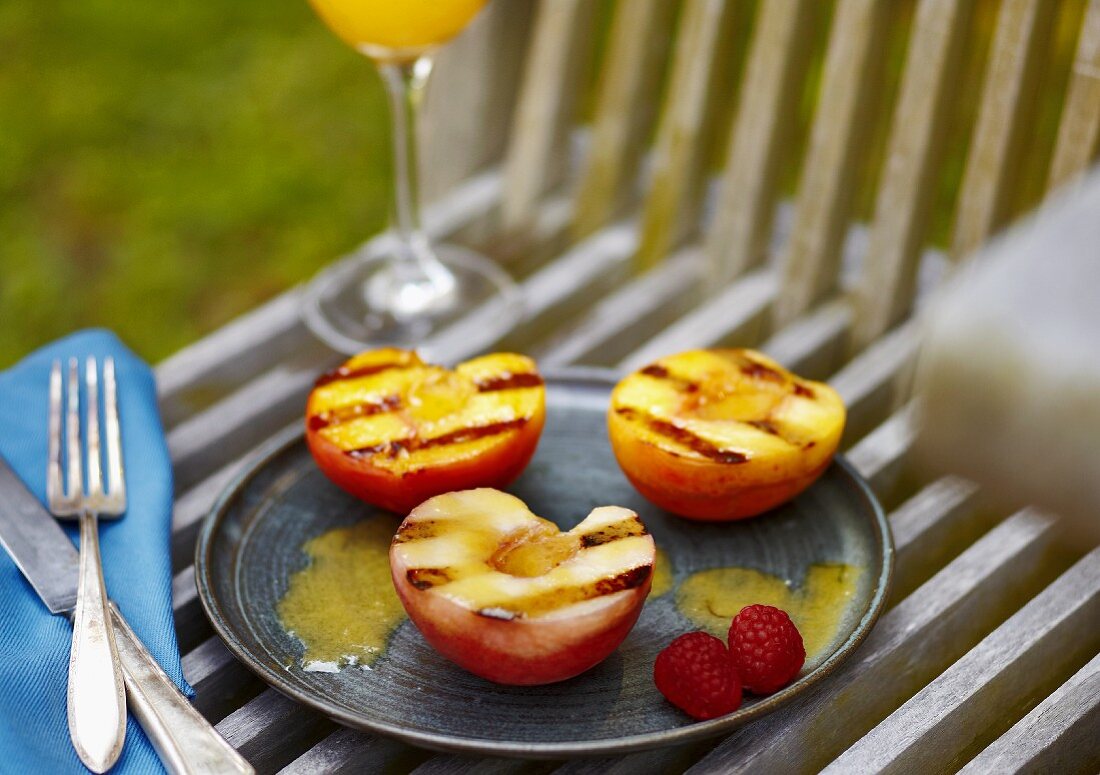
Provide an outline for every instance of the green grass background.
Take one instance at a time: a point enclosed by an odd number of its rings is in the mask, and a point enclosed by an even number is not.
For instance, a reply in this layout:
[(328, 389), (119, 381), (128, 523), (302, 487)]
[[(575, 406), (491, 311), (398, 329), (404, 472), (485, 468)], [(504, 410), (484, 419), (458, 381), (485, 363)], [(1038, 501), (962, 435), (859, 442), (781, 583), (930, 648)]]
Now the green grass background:
[(0, 13), (0, 368), (38, 345), (80, 326), (101, 325), (117, 330), (142, 356), (156, 361), (319, 268), (385, 225), (389, 172), (387, 118), (382, 90), (369, 62), (339, 43), (316, 19), (305, 1), (238, 0), (206, 3), (120, 3), (115, 0), (3, 0)]
[[(390, 186), (388, 120), (381, 86), (369, 63), (336, 40), (314, 16), (305, 0), (239, 0), (199, 3), (121, 3), (116, 0), (0, 0), (0, 369), (42, 343), (84, 325), (113, 328), (144, 357), (155, 362), (315, 271), (384, 226)], [(1055, 0), (1057, 17), (1013, 209), (1023, 211), (1040, 199), (1085, 0)], [(946, 144), (932, 231), (939, 245), (947, 243), (999, 1), (977, 0)], [(891, 114), (877, 115), (856, 200), (857, 216), (869, 218)], [(894, 0), (884, 90), (896, 92), (915, 0)], [(833, 0), (821, 0), (819, 34), (795, 136), (804, 144), (812, 118)], [(742, 62), (759, 2), (736, 0), (741, 6), (731, 62)], [(612, 14), (610, 0), (599, 1), (597, 52)], [(794, 193), (800, 171), (796, 163), (783, 170), (783, 191)], [(735, 104), (736, 76), (731, 74), (726, 114)], [(719, 163), (727, 134), (721, 132), (715, 160)], [(590, 88), (583, 110), (593, 110)]]

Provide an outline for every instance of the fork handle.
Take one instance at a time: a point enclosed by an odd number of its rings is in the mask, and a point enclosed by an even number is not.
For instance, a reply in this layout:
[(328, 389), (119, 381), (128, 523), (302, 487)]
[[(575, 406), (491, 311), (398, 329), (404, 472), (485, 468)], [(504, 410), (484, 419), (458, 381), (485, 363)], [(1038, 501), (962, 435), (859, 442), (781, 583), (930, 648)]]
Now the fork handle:
[(111, 767), (121, 754), (126, 732), (126, 707), (122, 676), (110, 616), (101, 565), (96, 514), (84, 510), (80, 515), (80, 556), (78, 589), (68, 675), (67, 712), (71, 740), (80, 759), (93, 772), (102, 773)]
[(118, 610), (112, 605), (115, 632), (131, 709), (156, 749), (168, 771), (174, 775), (251, 775), (255, 772), (248, 763), (187, 700), (132, 631)]

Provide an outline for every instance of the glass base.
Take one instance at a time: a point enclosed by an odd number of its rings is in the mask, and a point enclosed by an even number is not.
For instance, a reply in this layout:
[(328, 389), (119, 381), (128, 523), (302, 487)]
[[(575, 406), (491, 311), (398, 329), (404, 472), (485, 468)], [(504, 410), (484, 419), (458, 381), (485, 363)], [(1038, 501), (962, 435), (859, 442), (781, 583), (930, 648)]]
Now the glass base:
[[(432, 252), (447, 272), (436, 272), (429, 280), (414, 270), (415, 277), (402, 276), (403, 264), (386, 248), (328, 268), (312, 281), (304, 295), (302, 316), (310, 330), (333, 349), (348, 354), (385, 346), (419, 350), (429, 358), (447, 361), (463, 359), (492, 344), (518, 322), (522, 312), (521, 294), (513, 281), (495, 262), (473, 251), (455, 245), (435, 245)], [(440, 346), (444, 343), (463, 352), (444, 352)]]

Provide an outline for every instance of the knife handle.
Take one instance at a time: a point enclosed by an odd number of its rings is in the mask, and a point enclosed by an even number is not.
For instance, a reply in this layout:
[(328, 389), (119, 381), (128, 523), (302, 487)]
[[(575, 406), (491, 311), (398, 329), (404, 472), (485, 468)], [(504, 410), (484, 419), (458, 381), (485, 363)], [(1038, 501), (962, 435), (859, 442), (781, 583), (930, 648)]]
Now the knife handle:
[(190, 703), (171, 680), (129, 627), (119, 611), (112, 605), (116, 641), (129, 699), (129, 707), (142, 726), (168, 771), (174, 775), (202, 775), (227, 774), (254, 775), (253, 768)]

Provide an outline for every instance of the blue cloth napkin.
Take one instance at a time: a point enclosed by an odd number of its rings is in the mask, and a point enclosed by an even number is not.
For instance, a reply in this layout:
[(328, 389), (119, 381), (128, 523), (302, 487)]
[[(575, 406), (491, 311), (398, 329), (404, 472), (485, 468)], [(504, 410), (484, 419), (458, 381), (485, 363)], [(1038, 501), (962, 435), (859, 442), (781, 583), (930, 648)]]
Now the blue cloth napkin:
[[(154, 378), (151, 369), (109, 332), (93, 330), (77, 333), (38, 350), (0, 375), (0, 452), (39, 500), (45, 503), (45, 473), (47, 454), (48, 377), (53, 360), (80, 357), (82, 379), (84, 356), (115, 357), (128, 504), (124, 518), (99, 523), (107, 590), (141, 640), (182, 691), (192, 694), (183, 677), (173, 623), (169, 542), (173, 491), (171, 465), (158, 412)], [(87, 773), (72, 749), (67, 728), (66, 691), (71, 628), (63, 616), (51, 616), (5, 551), (0, 549), (0, 773)], [(164, 771), (149, 741), (131, 715), (128, 722), (125, 747), (113, 773), (158, 773)], [(69, 534), (76, 542), (76, 530), (68, 525)]]

